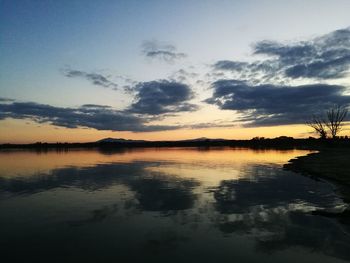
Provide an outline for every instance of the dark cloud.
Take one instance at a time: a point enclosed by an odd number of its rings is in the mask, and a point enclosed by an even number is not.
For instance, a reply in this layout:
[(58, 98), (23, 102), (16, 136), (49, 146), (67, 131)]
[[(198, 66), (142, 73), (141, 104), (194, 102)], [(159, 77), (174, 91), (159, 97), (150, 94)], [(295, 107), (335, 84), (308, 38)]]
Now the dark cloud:
[(158, 59), (169, 63), (172, 63), (177, 60), (180, 59), (187, 57), (186, 53), (178, 52), (175, 46), (174, 45), (164, 44), (157, 41), (145, 41), (142, 45), (142, 52), (146, 57), (154, 59)]
[(305, 77), (308, 78), (336, 78), (343, 77), (348, 70), (350, 65), (350, 52), (349, 56), (337, 58), (330, 61), (318, 61), (307, 64), (299, 64), (286, 69), (285, 73), (288, 77), (295, 78)]
[(94, 85), (103, 87), (117, 89), (118, 85), (110, 80), (109, 77), (98, 73), (90, 73), (78, 70), (67, 69), (63, 69), (62, 71), (65, 76), (70, 78), (74, 78), (77, 77), (86, 79)]
[(80, 107), (85, 108), (92, 108), (103, 109), (107, 109), (112, 107), (110, 106), (105, 105), (89, 104), (85, 104)]
[(14, 102), (12, 103), (0, 104), (0, 120), (5, 118), (24, 119), (30, 119), (39, 123), (49, 123), (56, 126), (60, 126), (70, 128), (86, 127), (101, 130), (123, 131), (144, 132), (179, 129), (179, 126), (147, 125), (148, 119), (146, 118), (138, 117), (126, 112), (114, 110), (107, 106), (91, 105), (87, 105), (77, 108), (70, 108), (56, 107), (48, 105), (29, 102)]
[(290, 86), (262, 85), (252, 86), (243, 81), (233, 80), (220, 80), (213, 83), (213, 87), (214, 91), (212, 97), (206, 100), (207, 103), (214, 104), (220, 108), (226, 110), (235, 110), (243, 114), (241, 121), (245, 122), (249, 126), (262, 126), (303, 123), (313, 114), (318, 113), (334, 105), (350, 105), (350, 96), (342, 94), (347, 90), (344, 86), (321, 84)]
[(86, 127), (101, 130), (143, 132), (162, 131), (166, 130), (185, 129), (216, 127), (227, 127), (232, 125), (225, 123), (197, 123), (186, 125), (177, 124), (173, 125), (151, 125), (150, 122), (156, 120), (160, 120), (170, 114), (175, 114), (181, 112), (196, 111), (198, 106), (189, 102), (194, 96), (192, 91), (189, 86), (175, 81), (163, 80), (158, 81), (140, 82), (130, 88), (130, 92), (135, 96), (135, 102), (124, 110), (114, 110), (111, 106), (92, 104), (84, 104), (80, 107), (68, 108), (60, 107), (30, 102), (15, 102), (9, 99), (2, 99), (0, 105), (0, 121), (7, 118), (20, 119), (29, 119), (37, 123), (47, 123), (68, 128), (73, 128)]
[(226, 60), (219, 61), (214, 64), (214, 69), (219, 70), (237, 72), (242, 78), (253, 77), (257, 74), (262, 74), (261, 79), (265, 78), (269, 79), (280, 75), (284, 77), (294, 78), (303, 78), (324, 79), (339, 78), (344, 76), (349, 73), (350, 65), (350, 27), (332, 32), (321, 37), (295, 43), (283, 43), (271, 41), (262, 41), (255, 44), (254, 49), (254, 54), (260, 54), (268, 56), (268, 60), (255, 61), (251, 63)]
[(0, 97), (0, 102), (12, 102), (16, 100), (8, 98)]
[(189, 86), (178, 82), (163, 80), (158, 81), (142, 82), (137, 84), (134, 88), (136, 92), (136, 102), (132, 104), (128, 110), (134, 113), (156, 115), (168, 113), (172, 113), (189, 111), (193, 111), (197, 109), (197, 106), (188, 102), (189, 100), (193, 98), (193, 94)]
[(250, 63), (244, 62), (233, 61), (227, 60), (223, 60), (216, 62), (214, 65), (215, 68), (219, 70), (231, 70), (240, 71), (245, 69), (249, 64)]

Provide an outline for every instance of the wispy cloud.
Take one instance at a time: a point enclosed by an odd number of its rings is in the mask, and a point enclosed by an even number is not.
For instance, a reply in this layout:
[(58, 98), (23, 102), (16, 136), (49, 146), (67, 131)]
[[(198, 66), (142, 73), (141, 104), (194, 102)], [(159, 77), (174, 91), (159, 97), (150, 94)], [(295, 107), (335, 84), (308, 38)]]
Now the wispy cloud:
[(179, 82), (189, 82), (189, 81), (197, 79), (199, 76), (199, 74), (195, 72), (189, 70), (183, 69), (179, 69), (171, 74), (169, 78)]
[(94, 85), (106, 88), (111, 88), (116, 90), (118, 88), (118, 84), (112, 81), (109, 76), (94, 72), (87, 72), (79, 70), (69, 69), (71, 68), (66, 68), (61, 70), (66, 77), (73, 78), (82, 78), (87, 80)]
[(178, 52), (175, 46), (174, 45), (166, 44), (162, 43), (158, 41), (153, 40), (151, 41), (145, 41), (142, 45), (142, 52), (145, 57), (153, 59), (157, 59), (168, 63), (172, 63), (176, 61), (177, 60), (187, 57), (186, 53)]

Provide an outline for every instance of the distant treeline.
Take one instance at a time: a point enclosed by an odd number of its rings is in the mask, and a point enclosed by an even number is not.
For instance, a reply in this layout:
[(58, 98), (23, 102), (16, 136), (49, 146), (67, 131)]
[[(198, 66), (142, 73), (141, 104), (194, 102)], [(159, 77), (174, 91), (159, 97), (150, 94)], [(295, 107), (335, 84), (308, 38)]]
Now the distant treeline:
[(268, 148), (293, 149), (293, 148), (304, 149), (317, 149), (325, 147), (350, 147), (350, 138), (346, 137), (341, 137), (334, 139), (316, 139), (312, 137), (305, 139), (296, 139), (291, 137), (283, 136), (271, 139), (260, 137), (256, 137), (250, 140), (212, 140), (210, 139), (198, 141), (136, 141), (114, 142), (99, 142), (77, 143), (43, 143), (39, 142), (31, 144), (4, 144), (0, 145), (0, 149), (47, 149), (54, 148), (58, 149), (81, 148), (101, 148), (114, 149), (118, 148), (167, 147), (222, 147), (226, 146), (233, 147), (244, 147), (261, 149)]

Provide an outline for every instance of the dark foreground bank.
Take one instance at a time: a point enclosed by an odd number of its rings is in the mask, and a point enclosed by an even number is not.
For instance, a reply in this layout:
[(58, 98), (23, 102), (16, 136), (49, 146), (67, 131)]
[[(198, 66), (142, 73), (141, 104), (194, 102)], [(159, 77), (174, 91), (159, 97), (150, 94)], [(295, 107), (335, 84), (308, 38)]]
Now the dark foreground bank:
[(350, 148), (324, 148), (319, 152), (310, 154), (293, 159), (287, 164), (286, 163), (285, 168), (288, 168), (298, 172), (306, 173), (312, 176), (315, 176), (335, 181), (336, 182), (350, 187)]
[[(322, 148), (318, 153), (313, 153), (290, 160), (289, 163), (284, 165), (285, 169), (301, 173), (305, 175), (310, 176), (316, 179), (324, 179), (332, 183), (336, 186), (336, 191), (346, 203), (350, 204), (350, 149), (346, 147), (343, 148), (335, 147), (333, 148)], [(336, 217), (347, 223), (350, 223), (350, 209), (349, 207), (344, 211), (326, 211), (320, 210), (313, 213), (316, 214), (332, 217)]]

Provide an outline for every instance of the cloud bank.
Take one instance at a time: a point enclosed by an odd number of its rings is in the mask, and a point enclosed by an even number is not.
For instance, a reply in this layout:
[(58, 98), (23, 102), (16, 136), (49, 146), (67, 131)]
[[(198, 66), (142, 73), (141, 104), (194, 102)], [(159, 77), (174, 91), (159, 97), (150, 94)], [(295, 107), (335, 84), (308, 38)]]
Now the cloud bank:
[[(49, 105), (30, 102), (19, 102), (9, 99), (0, 98), (0, 121), (6, 118), (21, 119), (29, 119), (38, 123), (48, 123), (57, 126), (69, 128), (76, 128), (85, 127), (100, 130), (142, 132), (163, 131), (184, 128), (192, 128), (192, 125), (150, 125), (151, 120), (158, 120), (167, 114), (175, 114), (181, 112), (197, 110), (197, 106), (188, 102), (194, 97), (191, 87), (179, 82), (164, 80), (156, 80), (158, 81), (143, 82), (137, 83), (131, 90), (135, 95), (135, 101), (126, 110), (116, 110), (109, 106), (93, 104), (85, 104), (79, 107), (73, 108), (56, 107)], [(81, 73), (73, 73), (78, 75)]]
[(140, 117), (121, 111), (114, 110), (108, 106), (87, 104), (77, 108), (68, 108), (58, 107), (30, 102), (14, 102), (9, 104), (0, 104), (0, 121), (6, 118), (21, 119), (29, 119), (38, 123), (48, 123), (57, 126), (69, 128), (75, 128), (84, 127), (93, 128), (97, 130), (125, 131), (140, 132), (160, 131), (177, 129), (180, 127), (176, 126), (148, 125), (149, 119)]
[(303, 41), (292, 43), (283, 43), (266, 40), (256, 43), (253, 48), (253, 54), (267, 56), (266, 60), (257, 60), (250, 63), (239, 61), (223, 60), (216, 62), (213, 66), (215, 70), (236, 72), (240, 79), (246, 78), (254, 78), (257, 74), (263, 81), (270, 80), (277, 76), (294, 79), (304, 78), (307, 79), (335, 79), (343, 77), (349, 73), (350, 67), (350, 28), (345, 28), (307, 41)]
[(310, 116), (335, 105), (339, 105), (350, 106), (350, 96), (342, 94), (347, 90), (344, 86), (334, 85), (320, 84), (293, 86), (263, 85), (250, 85), (243, 81), (235, 80), (218, 80), (212, 84), (213, 92), (212, 97), (206, 100), (207, 103), (216, 105), (223, 110), (234, 110), (242, 114), (240, 121), (244, 122), (246, 126), (266, 126), (304, 123)]

